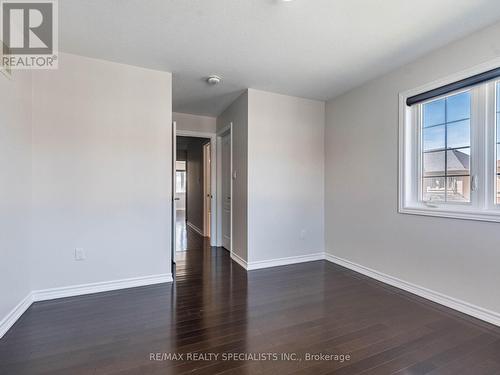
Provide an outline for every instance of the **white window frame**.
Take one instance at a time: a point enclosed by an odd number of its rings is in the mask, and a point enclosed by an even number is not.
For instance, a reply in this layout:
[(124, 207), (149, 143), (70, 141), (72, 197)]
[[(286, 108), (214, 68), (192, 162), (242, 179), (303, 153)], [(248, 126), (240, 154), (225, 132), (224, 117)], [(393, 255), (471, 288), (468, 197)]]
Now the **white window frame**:
[[(475, 185), (475, 189), (471, 191), (471, 203), (449, 202), (438, 202), (426, 203), (421, 200), (421, 137), (419, 105), (415, 105), (410, 107), (406, 105), (407, 98), (469, 77), (496, 68), (500, 66), (500, 58), (431, 83), (399, 94), (399, 170), (398, 209), (399, 213), (485, 221), (500, 222), (500, 204), (496, 204), (496, 115), (495, 111), (496, 89), (495, 85), (500, 79), (495, 80), (441, 96), (444, 97), (468, 90), (471, 90), (471, 164), (470, 168), (471, 182)], [(440, 99), (436, 97), (429, 101)]]

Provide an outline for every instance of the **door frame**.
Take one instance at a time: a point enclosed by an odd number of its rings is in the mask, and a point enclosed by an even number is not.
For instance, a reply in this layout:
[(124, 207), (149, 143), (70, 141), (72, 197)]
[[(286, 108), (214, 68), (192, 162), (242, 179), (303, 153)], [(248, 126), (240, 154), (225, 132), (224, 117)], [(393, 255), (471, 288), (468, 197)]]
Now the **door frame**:
[[(211, 187), (212, 183), (211, 179), (212, 171), (212, 164), (211, 155), (212, 143), (208, 142), (202, 145), (203, 155), (203, 230), (204, 236), (212, 236), (211, 229), (212, 220), (211, 218), (211, 214), (213, 194)], [(209, 176), (211, 180), (207, 180), (207, 176)], [(210, 211), (210, 217), (208, 214)]]
[(217, 172), (217, 135), (214, 133), (201, 132), (176, 129), (175, 133), (176, 137), (180, 136), (189, 137), (206, 138), (210, 139), (211, 149), (211, 181), (212, 199), (212, 203), (210, 237), (210, 246), (217, 246), (218, 241), (217, 234), (218, 223), (217, 218), (218, 205)]
[(230, 210), (230, 247), (229, 251), (232, 257), (233, 249), (233, 205), (234, 205), (233, 188), (233, 122), (230, 122), (229, 124), (217, 132), (217, 246), (222, 247), (222, 204), (223, 200), (222, 193), (222, 138), (228, 134), (230, 135), (230, 193), (231, 197)]
[(171, 183), (171, 195), (172, 193), (171, 202), (171, 255), (172, 269), (172, 273), (175, 274), (173, 266), (176, 262), (176, 172), (177, 150), (176, 142), (177, 132), (177, 126), (176, 121), (172, 121), (172, 132), (171, 136), (172, 142), (172, 148)]

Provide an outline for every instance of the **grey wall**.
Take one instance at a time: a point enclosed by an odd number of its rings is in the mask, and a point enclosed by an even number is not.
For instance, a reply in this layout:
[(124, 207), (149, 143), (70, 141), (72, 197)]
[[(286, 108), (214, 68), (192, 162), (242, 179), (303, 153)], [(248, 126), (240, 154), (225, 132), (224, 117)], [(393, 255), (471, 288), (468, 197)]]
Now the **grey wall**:
[(203, 213), (204, 209), (203, 204), (203, 144), (207, 142), (207, 139), (199, 138), (189, 138), (189, 142), (187, 146), (187, 212), (187, 221), (203, 231)]
[(351, 91), (327, 103), (326, 139), (326, 249), (329, 253), (398, 278), (495, 311), (500, 311), (500, 298), (498, 292), (500, 281), (500, 224), (399, 214), (397, 210), (398, 136), (398, 93), (430, 82), (500, 56), (500, 23), (441, 49), (413, 63)]
[[(233, 223), (232, 239), (233, 243), (233, 252), (244, 260), (247, 261), (247, 248), (248, 242), (247, 238), (248, 190), (248, 91), (246, 91), (231, 104), (217, 119), (217, 131), (222, 130), (232, 122), (233, 124), (232, 146), (233, 150), (233, 169), (236, 173), (236, 177), (233, 181), (232, 207)], [(220, 198), (218, 209), (221, 213)], [(218, 238), (222, 238), (219, 232)], [(221, 190), (219, 186), (218, 190)]]
[[(58, 71), (35, 71), (33, 85), (33, 251), (31, 258), (34, 289), (41, 289), (137, 277), (169, 274), (171, 270), (170, 248), (171, 202), (171, 74), (67, 54), (60, 54)], [(87, 256), (85, 261), (74, 261), (74, 250), (77, 246), (85, 249)]]
[(304, 256), (324, 253), (324, 145), (325, 103), (322, 102), (250, 89), (232, 104), (217, 120), (218, 131), (233, 123), (233, 170), (236, 174), (233, 184), (233, 251), (248, 263), (260, 262), (298, 256)]
[(311, 100), (257, 90), (249, 89), (248, 163), (248, 259), (249, 263), (290, 257), (324, 253), (324, 148), (325, 102)]
[(187, 161), (187, 150), (181, 150), (177, 149), (176, 156), (176, 160), (179, 161)]
[(31, 109), (32, 77), (31, 72), (14, 71), (11, 80), (0, 74), (0, 232), (0, 323), (19, 302), (26, 297), (31, 289), (29, 261), (31, 240), (31, 155), (32, 151), (31, 140)]

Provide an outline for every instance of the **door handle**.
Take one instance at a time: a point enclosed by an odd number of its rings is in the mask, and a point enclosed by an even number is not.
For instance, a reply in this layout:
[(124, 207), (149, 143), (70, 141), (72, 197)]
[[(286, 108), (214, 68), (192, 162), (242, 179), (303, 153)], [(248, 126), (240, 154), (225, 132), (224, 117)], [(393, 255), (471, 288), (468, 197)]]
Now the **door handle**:
[(176, 201), (179, 201), (180, 199), (181, 198), (177, 197), (173, 199)]

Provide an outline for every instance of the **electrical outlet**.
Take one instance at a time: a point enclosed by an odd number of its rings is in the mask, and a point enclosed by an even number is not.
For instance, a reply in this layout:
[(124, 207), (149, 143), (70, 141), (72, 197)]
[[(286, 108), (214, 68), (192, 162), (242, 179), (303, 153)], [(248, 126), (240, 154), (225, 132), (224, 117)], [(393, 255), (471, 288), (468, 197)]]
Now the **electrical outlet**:
[(86, 256), (85, 257), (85, 252), (83, 248), (75, 248), (75, 251), (74, 256), (76, 261), (81, 261), (85, 260)]

